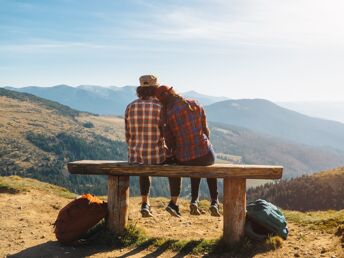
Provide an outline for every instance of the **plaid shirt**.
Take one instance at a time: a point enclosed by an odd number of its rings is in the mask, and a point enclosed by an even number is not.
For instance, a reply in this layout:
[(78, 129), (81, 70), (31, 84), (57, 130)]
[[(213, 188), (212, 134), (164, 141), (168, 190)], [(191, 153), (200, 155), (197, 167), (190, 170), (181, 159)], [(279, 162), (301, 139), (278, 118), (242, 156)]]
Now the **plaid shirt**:
[[(189, 161), (206, 155), (212, 147), (209, 138), (209, 131), (207, 126), (205, 113), (203, 108), (194, 100), (188, 100), (185, 102), (181, 100), (178, 101), (166, 111), (166, 124), (164, 132), (165, 139), (168, 147), (173, 153), (173, 154), (178, 161)], [(189, 106), (193, 108), (194, 111), (190, 110)]]
[(151, 164), (160, 164), (164, 162), (166, 158), (166, 148), (164, 139), (162, 133), (164, 122), (162, 107), (159, 101), (153, 97), (147, 100), (138, 99), (129, 104), (126, 109), (125, 116), (125, 121), (126, 141), (128, 145), (128, 163)]

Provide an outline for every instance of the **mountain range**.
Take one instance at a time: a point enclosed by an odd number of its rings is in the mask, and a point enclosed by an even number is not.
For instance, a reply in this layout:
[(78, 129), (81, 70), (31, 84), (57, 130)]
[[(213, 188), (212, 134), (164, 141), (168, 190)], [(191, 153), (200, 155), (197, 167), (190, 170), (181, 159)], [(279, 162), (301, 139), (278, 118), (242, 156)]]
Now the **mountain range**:
[[(81, 85), (77, 87), (73, 87), (66, 85), (57, 85), (52, 87), (44, 87), (32, 86), (19, 88), (11, 87), (4, 87), (7, 89), (32, 94), (47, 99), (52, 100), (71, 107), (77, 110), (90, 112), (105, 115), (123, 115), (126, 106), (136, 98), (136, 86), (132, 86), (116, 87), (117, 86), (104, 87), (92, 85)], [(226, 100), (226, 97), (217, 97), (201, 94), (194, 91), (182, 93), (183, 96), (190, 98), (196, 99), (203, 105), (208, 105), (220, 101)]]
[(228, 100), (215, 103), (205, 107), (208, 120), (242, 127), (268, 135), (277, 137), (294, 142), (327, 149), (332, 148), (336, 149), (340, 151), (344, 151), (344, 124), (339, 122), (310, 117), (281, 107), (269, 101), (262, 99), (243, 99), (239, 100)]
[(88, 85), (82, 85), (77, 87), (73, 87), (66, 85), (59, 85), (52, 87), (41, 87), (33, 86), (20, 88), (6, 87), (8, 89), (35, 95), (39, 97), (58, 102), (77, 110), (107, 115), (109, 114), (122, 115), (124, 114), (124, 110), (127, 104), (131, 102), (135, 97), (135, 87), (130, 86), (118, 87), (113, 86), (108, 88)]
[(228, 98), (226, 97), (219, 97), (211, 96), (199, 93), (195, 91), (190, 91), (180, 94), (186, 98), (194, 99), (196, 100), (204, 106), (212, 104), (218, 102), (226, 100), (228, 100)]
[[(190, 91), (182, 94), (187, 97), (199, 100), (205, 107), (208, 121), (218, 122), (229, 125), (243, 127), (262, 134), (269, 136), (277, 137), (291, 142), (329, 149), (334, 149), (339, 152), (344, 152), (344, 123), (311, 117), (279, 106), (267, 100), (261, 99), (244, 99), (236, 100), (210, 96), (198, 93), (194, 91)], [(132, 86), (118, 87), (113, 86), (109, 87), (104, 87), (88, 85), (82, 85), (77, 87), (73, 87), (65, 85), (60, 85), (52, 87), (35, 87), (35, 86), (19, 88), (7, 88), (16, 91), (30, 93), (43, 98), (55, 101), (68, 106), (74, 109), (98, 114), (113, 115), (123, 115), (126, 105), (136, 98), (135, 92), (136, 87)]]

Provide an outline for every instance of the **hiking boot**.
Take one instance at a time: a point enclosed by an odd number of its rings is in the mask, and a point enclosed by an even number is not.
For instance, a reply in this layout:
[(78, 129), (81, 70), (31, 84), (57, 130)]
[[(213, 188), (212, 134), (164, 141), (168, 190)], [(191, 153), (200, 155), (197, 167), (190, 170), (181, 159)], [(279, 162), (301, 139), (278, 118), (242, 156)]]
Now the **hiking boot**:
[(193, 215), (198, 215), (205, 214), (205, 212), (201, 209), (198, 207), (198, 203), (196, 202), (191, 202), (190, 205), (190, 214)]
[(147, 203), (142, 203), (141, 207), (141, 211), (142, 217), (153, 217), (153, 213), (152, 215), (150, 207)]
[(177, 217), (181, 217), (181, 215), (179, 211), (179, 206), (170, 201), (167, 207), (166, 206), (166, 211), (170, 213), (173, 216)]
[(221, 215), (219, 211), (219, 206), (217, 201), (213, 201), (211, 204), (211, 205), (209, 209), (211, 214), (211, 216), (220, 217)]

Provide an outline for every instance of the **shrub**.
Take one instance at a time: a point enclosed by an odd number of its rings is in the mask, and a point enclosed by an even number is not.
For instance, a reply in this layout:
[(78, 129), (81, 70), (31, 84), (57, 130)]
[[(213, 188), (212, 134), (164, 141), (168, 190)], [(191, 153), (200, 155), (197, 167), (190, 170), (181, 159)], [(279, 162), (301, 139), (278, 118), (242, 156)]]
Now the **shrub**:
[(94, 127), (93, 123), (88, 121), (88, 122), (83, 123), (83, 127), (88, 128), (94, 128)]

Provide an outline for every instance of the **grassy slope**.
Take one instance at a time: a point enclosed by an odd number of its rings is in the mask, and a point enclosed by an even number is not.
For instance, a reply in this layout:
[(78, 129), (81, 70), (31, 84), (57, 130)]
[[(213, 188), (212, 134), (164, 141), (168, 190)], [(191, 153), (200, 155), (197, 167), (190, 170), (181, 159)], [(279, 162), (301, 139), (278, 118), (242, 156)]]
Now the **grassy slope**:
[(0, 193), (8, 193), (15, 194), (24, 192), (28, 192), (31, 190), (38, 190), (44, 193), (51, 193), (60, 197), (71, 199), (74, 199), (77, 195), (62, 187), (47, 183), (41, 182), (37, 180), (28, 178), (24, 178), (17, 176), (11, 176), (7, 177), (0, 177)]

